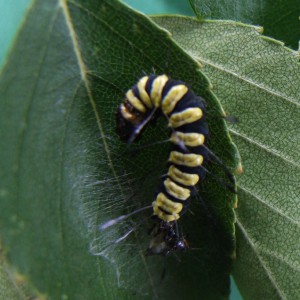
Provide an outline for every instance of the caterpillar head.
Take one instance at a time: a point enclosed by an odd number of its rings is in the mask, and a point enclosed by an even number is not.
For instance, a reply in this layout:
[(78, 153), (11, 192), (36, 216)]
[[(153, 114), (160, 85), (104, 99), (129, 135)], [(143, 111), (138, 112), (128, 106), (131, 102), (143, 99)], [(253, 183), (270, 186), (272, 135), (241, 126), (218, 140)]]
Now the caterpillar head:
[(117, 133), (120, 137), (123, 142), (132, 142), (138, 140), (141, 134), (142, 129), (147, 124), (144, 124), (145, 114), (142, 113), (134, 108), (129, 101), (126, 100), (121, 104), (116, 112), (116, 121), (117, 125), (116, 129)]

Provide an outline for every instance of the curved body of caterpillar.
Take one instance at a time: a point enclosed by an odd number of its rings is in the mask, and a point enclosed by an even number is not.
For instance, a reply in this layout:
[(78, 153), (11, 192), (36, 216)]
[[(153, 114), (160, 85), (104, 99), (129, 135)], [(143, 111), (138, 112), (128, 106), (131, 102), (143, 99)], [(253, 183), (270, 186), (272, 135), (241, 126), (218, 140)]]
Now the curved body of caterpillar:
[(147, 250), (147, 254), (165, 254), (178, 249), (185, 249), (187, 245), (183, 236), (178, 233), (177, 221), (186, 210), (189, 204), (191, 196), (196, 190), (195, 185), (206, 175), (202, 165), (207, 156), (207, 149), (204, 145), (208, 135), (208, 128), (205, 118), (206, 109), (204, 100), (194, 94), (184, 82), (172, 80), (167, 75), (151, 75), (142, 77), (126, 94), (126, 98), (117, 111), (117, 131), (122, 140), (130, 142), (137, 138), (145, 127), (154, 116), (159, 113), (166, 117), (171, 132), (170, 141), (172, 146), (168, 160), (167, 173), (152, 204), (153, 214), (157, 220), (152, 232), (153, 237)]

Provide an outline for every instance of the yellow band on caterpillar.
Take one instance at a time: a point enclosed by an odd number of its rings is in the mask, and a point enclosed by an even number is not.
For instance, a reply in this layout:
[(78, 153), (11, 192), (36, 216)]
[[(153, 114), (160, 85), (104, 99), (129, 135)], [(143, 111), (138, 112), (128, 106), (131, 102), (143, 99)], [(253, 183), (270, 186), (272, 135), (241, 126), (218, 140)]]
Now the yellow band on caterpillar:
[(168, 171), (168, 176), (173, 180), (177, 182), (186, 186), (193, 186), (197, 184), (199, 180), (199, 176), (196, 174), (190, 174), (182, 172), (173, 165), (171, 165)]
[(138, 83), (137, 86), (139, 93), (140, 97), (143, 102), (148, 108), (152, 108), (153, 106), (153, 104), (146, 90), (146, 84), (149, 78), (148, 76), (145, 76), (141, 78)]
[(175, 151), (171, 151), (169, 159), (169, 161), (173, 163), (178, 165), (182, 165), (190, 167), (194, 167), (201, 166), (203, 162), (203, 156), (201, 155), (191, 153), (187, 154), (184, 154), (180, 152)]
[(158, 206), (154, 206), (153, 204), (153, 215), (157, 215), (159, 219), (160, 219), (166, 222), (171, 222), (179, 219), (180, 218), (179, 214), (171, 214), (173, 215), (167, 214), (159, 209)]
[(143, 104), (140, 99), (137, 98), (134, 94), (132, 90), (129, 90), (126, 94), (127, 101), (130, 102), (135, 109), (139, 111), (144, 113), (146, 112), (146, 108)]
[(182, 187), (178, 185), (174, 182), (168, 178), (164, 181), (164, 185), (168, 193), (169, 194), (176, 198), (180, 200), (185, 200), (189, 198), (190, 196), (190, 190)]
[(136, 118), (136, 114), (134, 113), (129, 112), (127, 108), (123, 105), (125, 104), (121, 104), (120, 107), (120, 112), (122, 115), (126, 120), (134, 122)]
[(155, 107), (159, 107), (161, 105), (161, 101), (162, 91), (164, 87), (168, 80), (168, 78), (166, 75), (163, 75), (156, 77), (152, 84), (151, 95), (150, 95), (152, 102), (153, 103)]
[(192, 123), (200, 119), (203, 115), (203, 114), (202, 110), (198, 107), (191, 107), (193, 108), (188, 108), (180, 112), (172, 114), (169, 119), (169, 127), (171, 127), (176, 128), (186, 124)]
[(156, 200), (152, 202), (153, 210), (153, 214), (156, 215), (162, 220), (169, 222), (180, 219), (179, 212), (182, 210), (183, 206), (181, 203), (177, 203), (170, 200), (162, 193), (158, 193)]
[(162, 100), (162, 104), (161, 107), (164, 114), (168, 115), (172, 112), (176, 105), (188, 91), (188, 89), (185, 85), (181, 84), (180, 84), (172, 87), (166, 95)]
[(203, 145), (205, 140), (205, 138), (203, 134), (199, 133), (185, 133), (177, 131), (175, 132), (173, 132), (170, 138), (170, 141), (175, 144), (179, 145), (183, 143), (186, 146), (194, 147)]
[(159, 193), (157, 196), (156, 200), (153, 203), (153, 205), (156, 205), (161, 208), (168, 213), (173, 214), (175, 214), (180, 213), (183, 207), (183, 205), (184, 204), (175, 202), (167, 198), (163, 193)]

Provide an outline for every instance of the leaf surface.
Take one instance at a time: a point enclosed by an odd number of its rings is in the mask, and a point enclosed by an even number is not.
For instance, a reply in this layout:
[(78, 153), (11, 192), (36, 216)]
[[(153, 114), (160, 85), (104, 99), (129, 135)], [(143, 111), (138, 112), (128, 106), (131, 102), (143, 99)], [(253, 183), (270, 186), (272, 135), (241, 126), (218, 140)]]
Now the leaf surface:
[(213, 90), (220, 100), (227, 114), (238, 119), (236, 123), (230, 125), (230, 132), (240, 152), (245, 173), (238, 178), (238, 193), (239, 203), (237, 211), (237, 259), (234, 269), (234, 277), (245, 299), (298, 299), (300, 287), (300, 232), (299, 228), (300, 214), (300, 187), (299, 183), (300, 169), (300, 130), (300, 68), (297, 53), (285, 48), (281, 43), (261, 36), (258, 28), (231, 22), (200, 22), (190, 18), (160, 17), (153, 20), (169, 31), (174, 39), (192, 56), (204, 66), (203, 71), (210, 78)]
[[(204, 298), (225, 299), (229, 293), (229, 272), (235, 244), (233, 223), (235, 219), (232, 207), (236, 197), (209, 177), (200, 188), (204, 200), (196, 198), (191, 212), (185, 219), (184, 226), (194, 251), (182, 254), (181, 263), (174, 257), (145, 257), (143, 253), (150, 240), (143, 226), (121, 245), (108, 245), (115, 240), (113, 235), (98, 231), (98, 226), (107, 220), (151, 203), (168, 157), (168, 143), (141, 148), (122, 144), (115, 132), (115, 112), (125, 93), (144, 73), (166, 73), (175, 79), (180, 79), (188, 83), (196, 93), (206, 99), (208, 106), (208, 118), (211, 134), (210, 148), (231, 168), (236, 168), (239, 157), (228, 135), (220, 106), (211, 92), (208, 81), (199, 71), (198, 65), (173, 43), (168, 34), (143, 15), (133, 12), (117, 1), (46, 1), (32, 1), (31, 8), (2, 72), (0, 80), (0, 89), (2, 97), (0, 111), (1, 155), (0, 217), (1, 237), (12, 267), (16, 267), (38, 290), (53, 299), (130, 299), (134, 296), (153, 299), (154, 297), (180, 299), (187, 296), (193, 298), (201, 293)], [(142, 142), (147, 145), (168, 138), (167, 125), (160, 121), (146, 132)], [(137, 214), (137, 221), (129, 219), (135, 225), (123, 224), (116, 229), (116, 234), (133, 228), (148, 219)], [(219, 166), (212, 165), (210, 170), (218, 176), (224, 176)], [(104, 244), (107, 255), (93, 256)]]
[(252, 0), (242, 0), (236, 1), (230, 0), (222, 1), (208, 0), (210, 1), (194, 0), (189, 0), (197, 16), (202, 19), (214, 19), (233, 20), (255, 25), (259, 25), (264, 27), (264, 34), (285, 42), (290, 47), (296, 49), (299, 47), (300, 33), (300, 23), (299, 19), (300, 13), (300, 6), (298, 0), (266, 0), (262, 1)]

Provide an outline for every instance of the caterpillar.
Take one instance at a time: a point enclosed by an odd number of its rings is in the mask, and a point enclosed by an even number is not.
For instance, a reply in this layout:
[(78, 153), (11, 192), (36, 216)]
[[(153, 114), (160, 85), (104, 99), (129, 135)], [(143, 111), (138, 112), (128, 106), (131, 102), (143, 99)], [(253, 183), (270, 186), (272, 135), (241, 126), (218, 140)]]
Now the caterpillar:
[(164, 75), (151, 75), (142, 77), (126, 94), (125, 99), (119, 106), (116, 114), (117, 132), (122, 141), (130, 143), (138, 139), (151, 120), (160, 115), (164, 116), (167, 120), (171, 133), (169, 140), (171, 144), (171, 149), (168, 160), (166, 173), (164, 177), (152, 204), (153, 216), (155, 224), (151, 231), (152, 238), (146, 251), (147, 255), (159, 254), (166, 255), (177, 250), (184, 250), (189, 247), (183, 235), (179, 233), (177, 222), (187, 209), (191, 198), (196, 190), (196, 185), (205, 177), (206, 169), (202, 166), (208, 156), (208, 150), (206, 144), (209, 131), (206, 119), (206, 108), (204, 99), (197, 95), (182, 81), (174, 80)]

